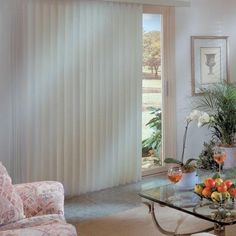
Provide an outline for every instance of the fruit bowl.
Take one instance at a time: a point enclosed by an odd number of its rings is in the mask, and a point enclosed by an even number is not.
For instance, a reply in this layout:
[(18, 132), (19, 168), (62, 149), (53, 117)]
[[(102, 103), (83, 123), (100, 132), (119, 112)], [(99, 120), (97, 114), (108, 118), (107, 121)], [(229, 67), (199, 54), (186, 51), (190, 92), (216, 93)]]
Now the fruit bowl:
[(216, 203), (224, 203), (230, 200), (230, 198), (233, 202), (236, 197), (236, 186), (233, 182), (232, 180), (228, 179), (223, 180), (220, 176), (219, 174), (216, 174), (212, 177), (206, 178), (203, 183), (196, 184), (194, 189), (194, 193), (201, 197), (202, 199), (204, 198)]

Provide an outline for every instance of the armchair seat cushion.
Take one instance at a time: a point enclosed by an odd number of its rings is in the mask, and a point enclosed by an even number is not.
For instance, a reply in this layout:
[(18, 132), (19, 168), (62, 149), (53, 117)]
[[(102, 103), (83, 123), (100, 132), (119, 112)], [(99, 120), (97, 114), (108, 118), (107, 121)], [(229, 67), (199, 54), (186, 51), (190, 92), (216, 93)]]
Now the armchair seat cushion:
[(43, 225), (51, 225), (57, 223), (65, 223), (65, 219), (64, 216), (55, 214), (50, 214), (52, 215), (46, 215), (36, 216), (28, 218), (23, 219), (0, 227), (0, 232), (2, 231), (9, 230), (13, 230), (21, 228), (35, 227)]
[(74, 226), (71, 225), (66, 223), (63, 216), (61, 215), (53, 214), (55, 215), (45, 215), (32, 217), (21, 220), (14, 223), (9, 224), (0, 228), (0, 236), (7, 236), (11, 235), (18, 236), (50, 236), (76, 236), (77, 234)]
[[(54, 215), (54, 218), (49, 215), (45, 215), (43, 216), (38, 216), (32, 217), (27, 220), (22, 220), (21, 222), (17, 222), (12, 228), (8, 227), (4, 228), (6, 229), (1, 229), (0, 234), (0, 236), (7, 236), (11, 235), (18, 236), (50, 236), (75, 236), (77, 235), (75, 227), (72, 225), (68, 224), (57, 215)], [(60, 219), (55, 219), (58, 217)]]

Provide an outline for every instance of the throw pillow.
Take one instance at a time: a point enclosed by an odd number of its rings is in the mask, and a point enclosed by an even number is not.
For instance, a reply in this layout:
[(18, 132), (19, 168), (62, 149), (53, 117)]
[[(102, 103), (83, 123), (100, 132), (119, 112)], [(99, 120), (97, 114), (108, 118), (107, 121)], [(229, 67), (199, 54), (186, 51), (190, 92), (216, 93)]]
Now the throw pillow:
[(8, 224), (8, 223), (17, 221), (18, 220), (25, 218), (24, 213), (23, 207), (23, 203), (20, 197), (12, 184), (11, 178), (8, 174), (8, 173), (6, 169), (2, 164), (0, 161), (0, 225)]

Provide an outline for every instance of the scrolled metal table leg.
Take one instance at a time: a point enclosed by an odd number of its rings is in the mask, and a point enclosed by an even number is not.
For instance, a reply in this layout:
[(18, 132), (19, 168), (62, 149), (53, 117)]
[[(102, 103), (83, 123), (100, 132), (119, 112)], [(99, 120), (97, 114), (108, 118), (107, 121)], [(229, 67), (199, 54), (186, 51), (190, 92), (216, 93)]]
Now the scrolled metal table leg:
[(175, 233), (173, 232), (167, 231), (162, 228), (158, 222), (156, 218), (155, 213), (154, 202), (143, 202), (147, 207), (148, 205), (149, 211), (150, 215), (151, 214), (153, 222), (154, 220), (155, 225), (160, 232), (167, 235), (174, 236), (175, 236)]
[(225, 226), (220, 225), (216, 223), (214, 225), (214, 233), (218, 236), (225, 236)]
[[(151, 214), (153, 222), (155, 223), (155, 225), (160, 232), (166, 235), (171, 236), (190, 236), (192, 234), (210, 231), (214, 229), (212, 228), (211, 228), (195, 232), (193, 232), (186, 234), (179, 234), (175, 232), (168, 231), (162, 228), (160, 224), (158, 223), (155, 212), (154, 202), (143, 202), (143, 204), (144, 204), (148, 207), (149, 211), (150, 215)], [(226, 236), (223, 234), (221, 235), (219, 236)]]

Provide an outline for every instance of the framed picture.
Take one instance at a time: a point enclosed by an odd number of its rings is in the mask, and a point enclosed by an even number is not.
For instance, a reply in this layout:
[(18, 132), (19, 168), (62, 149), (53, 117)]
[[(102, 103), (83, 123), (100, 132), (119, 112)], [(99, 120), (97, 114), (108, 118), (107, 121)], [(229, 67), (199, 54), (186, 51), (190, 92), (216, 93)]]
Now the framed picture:
[(202, 93), (205, 89), (213, 84), (229, 80), (228, 75), (228, 36), (191, 36), (191, 47), (192, 81), (192, 95), (198, 95)]

